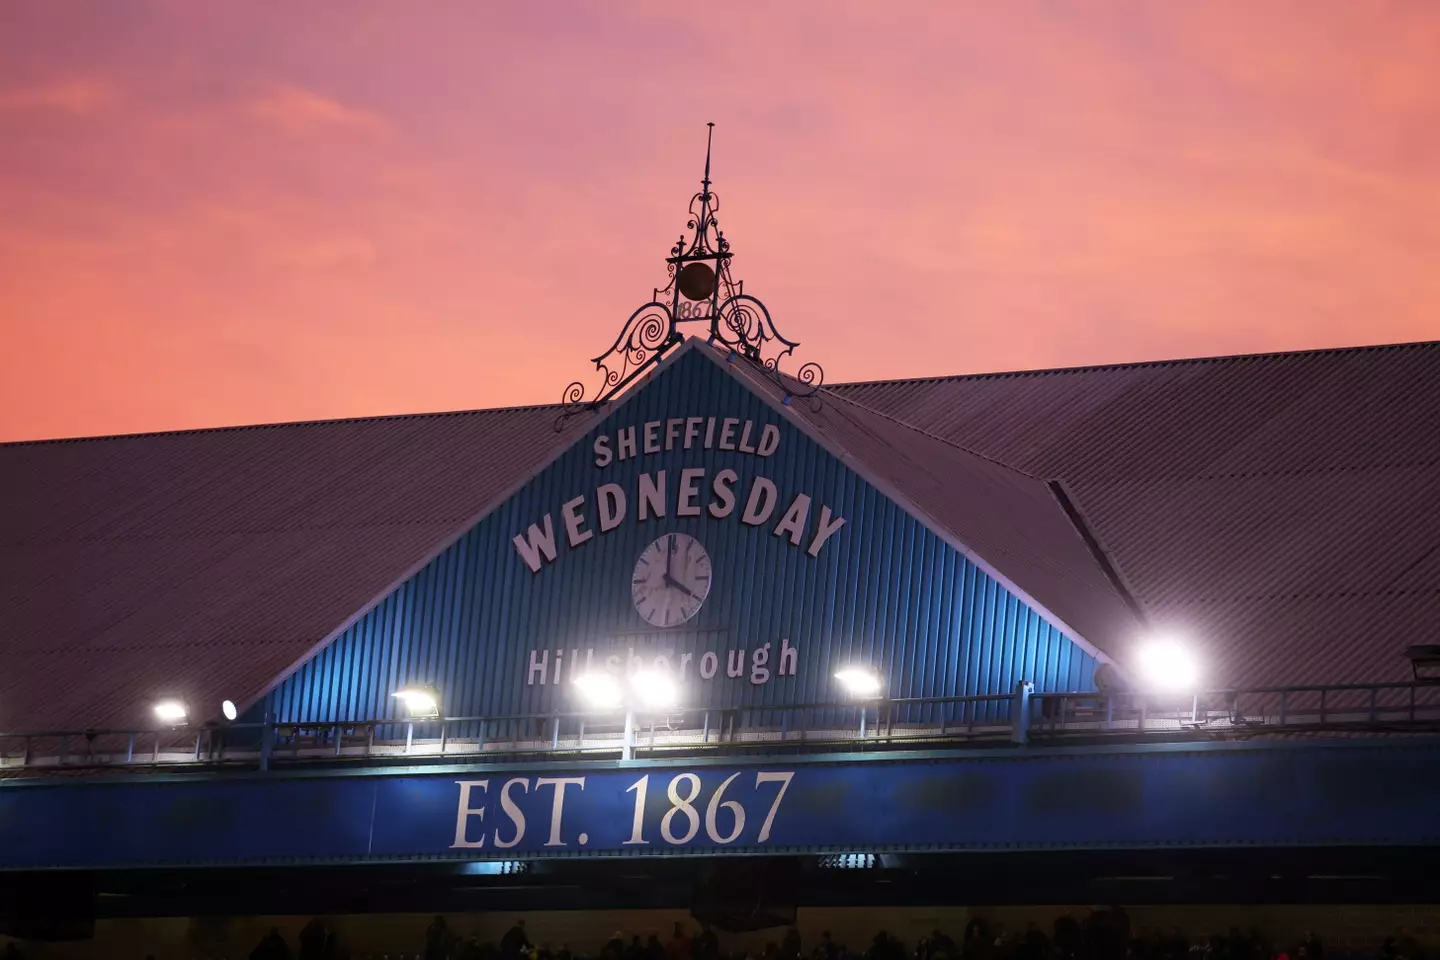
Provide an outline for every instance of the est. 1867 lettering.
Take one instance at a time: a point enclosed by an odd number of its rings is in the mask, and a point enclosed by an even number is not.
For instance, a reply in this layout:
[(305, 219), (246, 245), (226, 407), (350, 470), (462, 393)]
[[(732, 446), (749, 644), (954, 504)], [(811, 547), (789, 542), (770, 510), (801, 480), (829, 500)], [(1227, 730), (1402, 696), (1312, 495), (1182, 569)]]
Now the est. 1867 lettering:
[[(515, 777), (499, 781), (492, 793), (490, 779), (456, 781), (459, 790), (453, 849), (510, 849), (522, 846), (534, 821), (540, 821), (546, 836), (541, 849), (591, 844), (590, 830), (611, 827), (619, 811), (597, 808), (593, 798), (576, 813), (575, 797), (585, 795), (586, 776), (567, 777)], [(619, 846), (650, 845), (657, 840), (668, 846), (688, 846), (703, 837), (716, 846), (738, 842), (763, 810), (763, 820), (750, 843), (767, 843), (795, 771), (758, 771), (753, 779), (754, 796), (749, 802), (738, 799), (731, 786), (749, 777), (739, 771), (722, 778), (702, 807), (697, 806), (707, 787), (699, 772), (674, 773), (664, 785), (667, 806), (657, 825), (646, 821), (646, 811), (652, 773), (643, 775), (622, 792), (630, 798), (630, 833)], [(772, 796), (761, 796), (761, 789), (776, 784)], [(566, 797), (572, 798), (571, 817), (566, 819)], [(584, 823), (592, 818), (601, 822)], [(548, 810), (544, 809), (548, 791)]]

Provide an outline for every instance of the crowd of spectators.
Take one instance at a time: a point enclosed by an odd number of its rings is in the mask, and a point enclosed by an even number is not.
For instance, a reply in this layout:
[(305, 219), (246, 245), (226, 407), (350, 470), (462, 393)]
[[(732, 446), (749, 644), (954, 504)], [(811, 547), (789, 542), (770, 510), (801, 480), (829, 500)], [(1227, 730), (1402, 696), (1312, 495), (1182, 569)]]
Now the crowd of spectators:
[(321, 919), (312, 920), (299, 934), (296, 950), (274, 929), (250, 953), (250, 960), (652, 960), (1429, 960), (1423, 947), (1404, 931), (1385, 939), (1378, 951), (1328, 955), (1320, 939), (1308, 932), (1291, 942), (1271, 942), (1257, 931), (1232, 928), (1226, 932), (1193, 937), (1176, 928), (1165, 930), (1133, 927), (1123, 908), (1092, 911), (1081, 919), (1068, 915), (1057, 918), (1048, 930), (1032, 922), (1019, 930), (972, 918), (958, 940), (938, 929), (910, 944), (882, 929), (868, 943), (857, 946), (837, 942), (827, 931), (807, 945), (794, 927), (760, 948), (737, 953), (722, 951), (715, 931), (703, 924), (693, 932), (680, 922), (663, 942), (654, 932), (643, 936), (616, 931), (604, 944), (576, 945), (533, 940), (523, 920), (518, 921), (495, 943), (456, 934), (442, 917), (436, 917), (427, 928), (420, 952), (384, 955), (346, 950)]

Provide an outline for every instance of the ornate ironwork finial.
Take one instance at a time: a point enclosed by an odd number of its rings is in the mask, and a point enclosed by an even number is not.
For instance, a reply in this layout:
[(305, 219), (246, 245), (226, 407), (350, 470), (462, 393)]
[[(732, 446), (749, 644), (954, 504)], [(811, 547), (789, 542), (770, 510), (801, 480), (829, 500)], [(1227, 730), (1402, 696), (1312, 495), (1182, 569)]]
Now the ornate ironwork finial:
[(799, 344), (780, 335), (763, 302), (743, 291), (743, 282), (734, 281), (730, 270), (731, 246), (718, 225), (719, 198), (711, 189), (711, 156), (714, 122), (707, 123), (707, 147), (702, 189), (691, 198), (687, 224), (667, 259), (668, 285), (654, 290), (653, 299), (632, 313), (612, 346), (593, 361), (602, 384), (592, 394), (580, 380), (567, 386), (563, 398), (566, 409), (557, 421), (557, 431), (575, 413), (601, 405), (616, 395), (683, 340), (680, 324), (707, 323), (709, 343), (724, 345), (732, 354), (756, 365), (775, 381), (784, 392), (784, 401), (815, 395), (824, 383), (823, 368), (809, 361), (791, 375), (781, 370), (781, 363)]
[(707, 122), (707, 146), (704, 176), (702, 180), (702, 185), (706, 194), (708, 194), (710, 185), (711, 150), (713, 138), (713, 129), (715, 125), (713, 122)]

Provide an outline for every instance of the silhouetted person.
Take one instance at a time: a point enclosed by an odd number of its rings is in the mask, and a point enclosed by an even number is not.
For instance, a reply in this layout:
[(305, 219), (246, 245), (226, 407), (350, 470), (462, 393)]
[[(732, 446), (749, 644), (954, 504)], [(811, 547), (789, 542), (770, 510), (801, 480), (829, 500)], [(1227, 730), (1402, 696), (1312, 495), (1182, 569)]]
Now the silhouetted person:
[(1049, 940), (1036, 923), (1030, 922), (1020, 943), (1017, 955), (1018, 960), (1045, 960), (1049, 951)]
[(501, 955), (509, 960), (517, 957), (530, 948), (531, 944), (525, 931), (525, 923), (523, 919), (518, 921), (502, 936), (499, 946)]
[(446, 960), (449, 937), (448, 925), (442, 916), (436, 915), (425, 931), (425, 960)]
[(672, 936), (666, 944), (665, 953), (666, 960), (690, 960), (692, 947), (691, 939), (685, 930), (683, 922), (676, 922), (673, 926)]
[(1324, 950), (1322, 942), (1310, 931), (1306, 931), (1300, 945), (1300, 952), (1309, 960), (1324, 960)]
[(329, 955), (330, 932), (323, 921), (319, 917), (315, 917), (303, 927), (298, 936), (299, 946), (298, 954), (299, 960), (323, 960)]
[(1051, 938), (1055, 953), (1059, 960), (1073, 960), (1079, 955), (1082, 944), (1082, 938), (1080, 926), (1071, 915), (1065, 914), (1053, 921)]
[(639, 934), (635, 934), (632, 938), (631, 942), (626, 948), (623, 955), (623, 960), (646, 960), (645, 955), (645, 949), (641, 941)]
[(801, 936), (796, 928), (792, 927), (787, 930), (780, 944), (779, 953), (781, 960), (799, 960), (802, 947)]
[(291, 960), (291, 951), (278, 930), (273, 926), (252, 951), (250, 955), (250, 960)]
[(692, 939), (691, 950), (692, 960), (718, 960), (718, 940), (716, 935), (708, 924), (702, 924), (701, 932)]
[(962, 956), (967, 960), (988, 960), (994, 955), (995, 936), (988, 922), (976, 916), (967, 923), (962, 939)]
[(645, 947), (645, 960), (666, 960), (666, 953), (665, 948), (654, 933), (651, 933), (647, 939)]

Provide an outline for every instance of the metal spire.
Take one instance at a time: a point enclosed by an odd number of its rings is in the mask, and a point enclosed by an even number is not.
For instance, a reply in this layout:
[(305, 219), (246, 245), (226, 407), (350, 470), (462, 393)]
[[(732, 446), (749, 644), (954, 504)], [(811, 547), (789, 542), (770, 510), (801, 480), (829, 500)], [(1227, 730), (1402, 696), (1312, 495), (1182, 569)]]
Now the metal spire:
[(704, 177), (702, 181), (705, 194), (708, 198), (711, 181), (710, 178), (711, 156), (711, 147), (713, 136), (713, 129), (715, 125), (713, 122), (707, 122), (707, 146)]
[(682, 233), (666, 259), (669, 280), (664, 288), (655, 288), (652, 300), (633, 312), (610, 347), (593, 361), (602, 383), (591, 391), (580, 381), (571, 382), (563, 394), (564, 409), (556, 421), (556, 430), (562, 429), (567, 418), (580, 410), (593, 409), (616, 395), (683, 340), (680, 324), (702, 324), (708, 328), (708, 341), (756, 365), (783, 388), (787, 405), (793, 397), (813, 396), (823, 386), (824, 372), (816, 362), (806, 362), (793, 374), (782, 373), (780, 365), (799, 344), (780, 334), (762, 301), (744, 292), (743, 284), (731, 277), (731, 245), (718, 225), (719, 197), (710, 191), (714, 122), (707, 122), (707, 144), (702, 190), (691, 197), (686, 233)]

